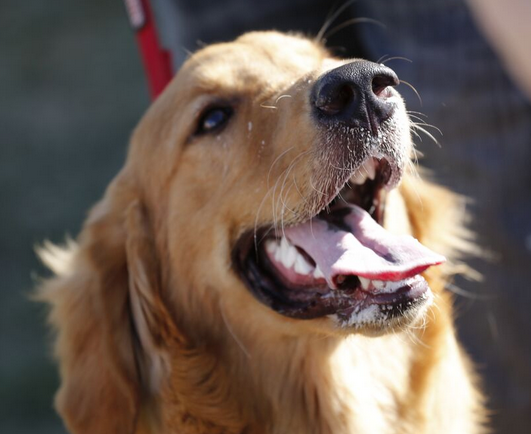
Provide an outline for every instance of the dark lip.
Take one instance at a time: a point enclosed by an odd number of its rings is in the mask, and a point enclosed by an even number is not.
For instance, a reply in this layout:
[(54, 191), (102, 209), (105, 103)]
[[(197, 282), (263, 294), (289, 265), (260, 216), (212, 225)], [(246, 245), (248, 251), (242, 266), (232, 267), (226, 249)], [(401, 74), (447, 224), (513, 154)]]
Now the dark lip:
[(410, 285), (405, 285), (392, 293), (384, 294), (368, 294), (364, 304), (360, 307), (352, 307), (345, 310), (340, 310), (336, 313), (339, 319), (347, 321), (356, 308), (360, 310), (371, 305), (377, 305), (382, 313), (385, 314), (385, 319), (389, 320), (403, 317), (406, 313), (419, 307), (427, 300), (429, 287), (426, 281), (424, 279), (414, 282)]

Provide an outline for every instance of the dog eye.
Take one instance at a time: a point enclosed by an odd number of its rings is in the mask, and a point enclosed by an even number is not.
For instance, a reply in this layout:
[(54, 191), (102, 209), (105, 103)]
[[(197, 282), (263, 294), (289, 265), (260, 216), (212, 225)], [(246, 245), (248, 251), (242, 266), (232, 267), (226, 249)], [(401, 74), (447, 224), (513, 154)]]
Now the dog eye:
[(232, 109), (228, 107), (214, 107), (205, 111), (205, 113), (201, 116), (196, 133), (197, 134), (204, 134), (213, 132), (221, 130), (227, 123), (233, 113)]

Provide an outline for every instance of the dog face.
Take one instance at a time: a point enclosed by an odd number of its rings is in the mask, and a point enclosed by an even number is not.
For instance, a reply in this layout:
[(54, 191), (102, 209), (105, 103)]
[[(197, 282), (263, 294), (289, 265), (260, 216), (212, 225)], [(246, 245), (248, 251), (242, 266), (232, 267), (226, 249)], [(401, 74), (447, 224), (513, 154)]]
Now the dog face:
[(324, 48), (308, 39), (269, 32), (247, 34), (231, 43), (210, 46), (193, 55), (145, 117), (134, 136), (129, 165), (139, 179), (148, 210), (158, 226), (156, 235), (164, 283), (170, 303), (201, 319), (220, 309), (242, 328), (260, 326), (288, 333), (315, 332), (380, 332), (414, 320), (430, 300), (430, 291), (420, 272), (445, 260), (406, 236), (395, 236), (381, 226), (393, 226), (402, 232), (407, 230), (407, 211), (390, 203), (387, 195), (397, 195), (395, 188), (407, 171), (412, 148), (408, 120), (402, 100), (393, 87), (399, 83), (395, 73), (387, 67), (360, 60), (345, 61), (332, 58)]
[[(42, 257), (58, 275), (40, 287), (39, 296), (53, 305), (50, 320), (57, 330), (56, 353), (61, 362), (61, 385), (55, 404), (72, 433), (117, 432), (266, 432), (276, 413), (289, 419), (270, 432), (294, 432), (319, 423), (323, 410), (314, 411), (314, 397), (330, 395), (329, 420), (344, 420), (335, 403), (348, 403), (347, 414), (362, 401), (337, 395), (350, 372), (350, 350), (340, 344), (347, 333), (380, 334), (407, 326), (422, 317), (433, 295), (420, 273), (445, 259), (419, 244), (411, 235), (452, 257), (463, 246), (455, 198), (449, 192), (412, 177), (409, 159), (411, 152), (410, 125), (402, 100), (393, 87), (399, 82), (394, 72), (384, 66), (360, 60), (335, 60), (324, 48), (308, 39), (271, 32), (249, 33), (231, 43), (209, 46), (192, 56), (145, 115), (133, 135), (127, 163), (91, 213), (76, 244), (67, 252), (51, 248)], [(403, 362), (415, 353), (424, 356), (411, 366), (419, 383), (418, 371), (435, 363), (398, 338), (387, 336), (378, 341), (364, 339), (359, 361), (391, 378), (395, 376), (394, 365), (372, 364), (389, 350), (389, 341)], [(445, 273), (430, 268), (429, 283), (439, 295), (437, 309), (426, 315), (430, 339), (423, 348), (433, 348), (451, 326), (448, 297), (442, 291)], [(364, 408), (387, 408), (387, 402), (369, 401), (356, 415), (374, 419)], [(285, 403), (299, 407), (299, 419), (283, 407)], [(402, 380), (409, 385), (411, 371), (402, 370)], [(343, 432), (331, 425), (322, 432)], [(408, 389), (401, 384), (388, 392)]]

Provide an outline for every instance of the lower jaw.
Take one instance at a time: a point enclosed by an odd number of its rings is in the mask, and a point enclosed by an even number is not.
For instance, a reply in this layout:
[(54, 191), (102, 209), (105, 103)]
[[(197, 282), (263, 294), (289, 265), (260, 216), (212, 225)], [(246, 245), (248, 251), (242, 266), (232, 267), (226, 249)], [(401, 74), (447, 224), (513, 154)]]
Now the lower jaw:
[(383, 325), (391, 322), (395, 323), (415, 316), (420, 309), (431, 302), (433, 296), (424, 278), (418, 277), (392, 293), (378, 294), (370, 293), (359, 288), (348, 290), (332, 290), (324, 295), (316, 295), (314, 299), (298, 305), (270, 306), (279, 313), (295, 319), (311, 319), (325, 317), (332, 319), (340, 326), (353, 327), (362, 327), (368, 325)]
[(371, 334), (380, 334), (394, 328), (398, 328), (413, 323), (418, 319), (433, 300), (433, 294), (429, 288), (419, 293), (417, 289), (413, 288), (402, 295), (401, 301), (392, 302), (386, 303), (381, 300), (376, 300), (363, 307), (353, 307), (338, 311), (334, 314), (328, 315), (335, 325), (340, 328), (362, 330)]

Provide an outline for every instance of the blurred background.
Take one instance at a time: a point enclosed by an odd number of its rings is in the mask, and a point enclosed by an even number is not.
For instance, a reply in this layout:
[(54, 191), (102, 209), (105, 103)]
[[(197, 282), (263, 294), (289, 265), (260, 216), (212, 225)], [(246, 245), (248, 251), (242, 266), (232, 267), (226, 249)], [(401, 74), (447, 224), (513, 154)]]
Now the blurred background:
[[(433, 0), (375, 0), (332, 3), (314, 0), (273, 0), (263, 4), (240, 0), (212, 1), (154, 0), (163, 45), (171, 49), (174, 69), (201, 44), (230, 39), (247, 30), (262, 29), (296, 30), (315, 36), (333, 12), (346, 5), (325, 31), (328, 46), (341, 56), (381, 60), (417, 89), (423, 101), (405, 84), (398, 87), (419, 123), (436, 125), (443, 133), (423, 124), (438, 140), (439, 146), (422, 133), (417, 147), (424, 155), (420, 163), (429, 168), (437, 181), (472, 199), (468, 207), (480, 246), (490, 259), (471, 258), (468, 263), (485, 276), (482, 284), (459, 279), (448, 289), (456, 292), (458, 333), (482, 375), (496, 433), (526, 434), (531, 432), (531, 175), (530, 34), (521, 33), (531, 19), (531, 11), (525, 0), (509, 0), (501, 11), (492, 6), (493, 1)], [(123, 4), (120, 0), (57, 0), (53, 2), (0, 0), (0, 277), (0, 433), (65, 433), (51, 405), (59, 381), (50, 351), (50, 337), (45, 325), (46, 308), (27, 299), (38, 280), (48, 275), (35, 256), (33, 248), (47, 239), (60, 244), (66, 235), (76, 236), (86, 215), (123, 163), (130, 133), (150, 103), (144, 72)], [(349, 22), (356, 17), (370, 18), (381, 24)]]

